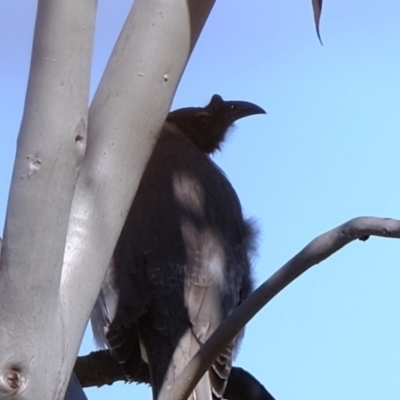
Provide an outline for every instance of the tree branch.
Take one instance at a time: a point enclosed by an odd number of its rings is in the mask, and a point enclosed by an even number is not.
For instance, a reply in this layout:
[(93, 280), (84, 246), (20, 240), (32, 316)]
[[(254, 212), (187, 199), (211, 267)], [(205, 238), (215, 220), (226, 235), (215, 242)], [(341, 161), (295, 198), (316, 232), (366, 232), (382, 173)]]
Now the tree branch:
[(312, 241), (302, 250), (276, 272), (266, 281), (239, 307), (219, 327), (188, 364), (169, 391), (164, 390), (159, 396), (159, 400), (186, 400), (200, 379), (220, 352), (240, 331), (253, 316), (276, 295), (299, 276), (313, 266), (319, 263), (355, 239), (367, 240), (369, 236), (376, 236), (392, 238), (400, 238), (400, 221), (396, 220), (370, 217), (362, 217), (353, 219), (338, 227), (321, 235)]
[(59, 292), (63, 256), (72, 201), (79, 167), (85, 152), (91, 60), (96, 9), (96, 0), (76, 0), (66, 1), (40, 0), (38, 4), (28, 85), (23, 115), (17, 145), (17, 150), (8, 202), (1, 258), (0, 274), (0, 397), (17, 399), (63, 399), (73, 362), (65, 363), (63, 355), (65, 347), (63, 341), (64, 321), (60, 311)]
[(75, 373), (72, 373), (71, 378), (66, 392), (65, 399), (63, 400), (88, 400), (78, 379)]
[(196, 1), (192, 0), (135, 0), (114, 49), (89, 110), (88, 139), (87, 151), (81, 168), (72, 205), (61, 282), (61, 300), (66, 320), (65, 335), (68, 339), (68, 363), (75, 362), (77, 351), (88, 319), (101, 286), (104, 275), (144, 169), (171, 104), (176, 88), (188, 59), (215, 0)]
[[(82, 387), (101, 386), (105, 384), (110, 385), (116, 381), (126, 380), (125, 375), (117, 361), (113, 358), (106, 349), (101, 351), (93, 352), (85, 356), (78, 357), (74, 370)], [(258, 380), (241, 368), (233, 367), (228, 382), (224, 398), (228, 400), (275, 400), (272, 396)], [(147, 364), (142, 362), (140, 369), (135, 378), (135, 382), (149, 384), (150, 382), (149, 370)]]
[(17, 399), (63, 399), (87, 320), (99, 291), (104, 274), (141, 176), (168, 111), (178, 83), (190, 54), (215, 0), (136, 0), (115, 47), (87, 116), (90, 65), (94, 27), (96, 0), (72, 0), (68, 2), (39, 0), (27, 98), (20, 132), (7, 213), (0, 272), (1, 325), (0, 330), (0, 392)]

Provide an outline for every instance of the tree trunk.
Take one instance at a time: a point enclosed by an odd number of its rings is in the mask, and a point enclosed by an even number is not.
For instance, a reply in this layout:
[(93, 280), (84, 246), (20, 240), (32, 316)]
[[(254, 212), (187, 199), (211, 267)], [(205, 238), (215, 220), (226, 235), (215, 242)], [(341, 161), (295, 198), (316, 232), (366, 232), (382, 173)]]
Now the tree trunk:
[(213, 4), (213, 0), (202, 2), (182, 0), (136, 0), (116, 45), (88, 114), (87, 108), (96, 0), (73, 0), (66, 2), (39, 0), (27, 97), (19, 138), (8, 207), (1, 261), (0, 290), (1, 317), (0, 344), (0, 398), (11, 396), (16, 399), (63, 399), (87, 320), (99, 290), (106, 268), (146, 163), (168, 110), (185, 65)]

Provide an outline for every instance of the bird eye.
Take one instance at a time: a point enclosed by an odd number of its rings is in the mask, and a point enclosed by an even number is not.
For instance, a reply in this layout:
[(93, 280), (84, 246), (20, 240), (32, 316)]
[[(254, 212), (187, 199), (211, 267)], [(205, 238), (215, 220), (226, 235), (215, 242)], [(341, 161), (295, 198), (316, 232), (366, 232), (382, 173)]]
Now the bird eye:
[(231, 111), (232, 110), (236, 109), (236, 105), (232, 104), (230, 107)]

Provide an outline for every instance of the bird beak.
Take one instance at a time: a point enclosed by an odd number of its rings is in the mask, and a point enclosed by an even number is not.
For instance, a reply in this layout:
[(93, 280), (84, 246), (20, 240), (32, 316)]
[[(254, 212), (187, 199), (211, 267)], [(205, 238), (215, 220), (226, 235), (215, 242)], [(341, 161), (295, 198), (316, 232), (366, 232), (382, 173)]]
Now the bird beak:
[(266, 114), (265, 110), (255, 104), (249, 102), (241, 101), (226, 101), (223, 108), (226, 108), (227, 112), (230, 116), (233, 121), (246, 117), (253, 115), (260, 114)]

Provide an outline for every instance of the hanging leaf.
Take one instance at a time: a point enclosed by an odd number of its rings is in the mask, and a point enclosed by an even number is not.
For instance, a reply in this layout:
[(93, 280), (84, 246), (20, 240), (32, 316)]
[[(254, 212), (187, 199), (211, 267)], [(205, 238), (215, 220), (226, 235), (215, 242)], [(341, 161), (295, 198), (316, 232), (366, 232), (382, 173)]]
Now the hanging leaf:
[(312, 5), (314, 14), (314, 18), (317, 36), (322, 46), (322, 43), (323, 45), (320, 34), (319, 25), (322, 9), (322, 0), (312, 0)]

